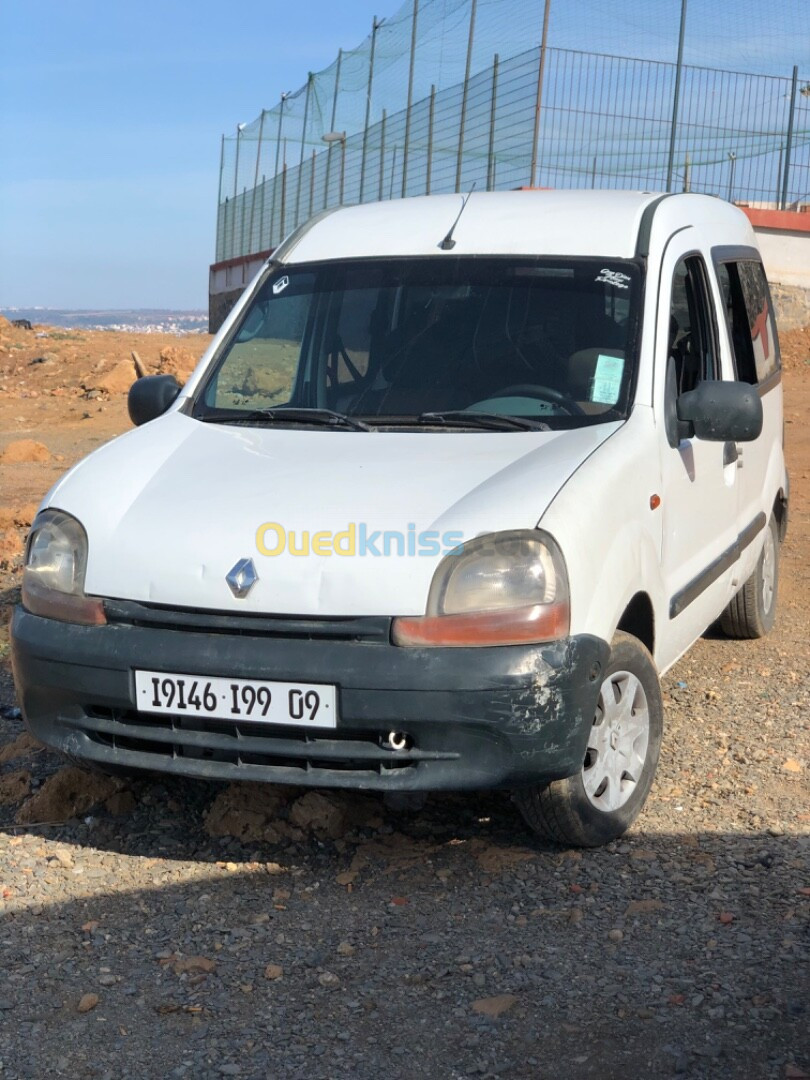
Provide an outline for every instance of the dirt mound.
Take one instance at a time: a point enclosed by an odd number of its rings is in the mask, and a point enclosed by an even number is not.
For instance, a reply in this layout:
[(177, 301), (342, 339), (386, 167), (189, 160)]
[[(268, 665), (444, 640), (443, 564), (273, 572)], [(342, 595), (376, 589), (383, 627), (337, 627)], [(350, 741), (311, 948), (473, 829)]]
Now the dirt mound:
[(49, 777), (38, 791), (22, 805), (16, 816), (16, 821), (21, 824), (37, 823), (51, 821), (65, 821), (84, 814), (93, 807), (109, 799), (116, 794), (120, 786), (112, 779), (74, 767), (66, 767)]
[(339, 839), (358, 826), (377, 828), (383, 825), (379, 801), (349, 792), (308, 792), (297, 797), (294, 789), (246, 783), (235, 783), (220, 792), (204, 816), (204, 827), (210, 836), (230, 836), (247, 843), (263, 841), (273, 843), (304, 840), (307, 835)]
[(44, 749), (43, 745), (26, 732), (22, 732), (15, 740), (0, 747), (0, 765), (21, 759)]
[(120, 360), (107, 369), (87, 378), (84, 385), (87, 392), (97, 391), (109, 395), (123, 394), (128, 392), (131, 386), (137, 380), (137, 373), (133, 363), (128, 360)]
[(279, 823), (275, 820), (286, 799), (286, 793), (269, 785), (254, 785), (243, 783), (234, 783), (220, 792), (204, 816), (204, 828), (210, 836), (231, 836), (245, 842), (256, 842), (266, 839), (278, 839), (272, 826)]
[(0, 776), (0, 806), (17, 804), (30, 794), (31, 782), (31, 774), (26, 770), (18, 770), (13, 772)]
[(30, 439), (22, 439), (9, 442), (5, 449), (0, 455), (0, 464), (4, 465), (26, 463), (45, 463), (50, 461), (52, 456), (49, 450), (43, 443)]
[(191, 374), (198, 362), (198, 357), (182, 346), (169, 345), (160, 350), (157, 373), (174, 375), (181, 382), (185, 382)]

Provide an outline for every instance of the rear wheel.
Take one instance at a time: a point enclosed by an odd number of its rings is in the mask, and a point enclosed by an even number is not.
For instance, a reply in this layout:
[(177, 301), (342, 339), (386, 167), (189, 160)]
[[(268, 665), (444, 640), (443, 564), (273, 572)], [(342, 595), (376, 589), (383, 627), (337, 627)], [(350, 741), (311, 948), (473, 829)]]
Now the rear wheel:
[(779, 539), (777, 522), (772, 515), (767, 527), (762, 551), (754, 571), (723, 612), (720, 622), (723, 632), (730, 637), (740, 639), (753, 639), (763, 637), (772, 629), (775, 619), (779, 571)]
[(582, 769), (578, 774), (542, 787), (526, 789), (515, 793), (515, 800), (525, 820), (537, 833), (560, 844), (590, 847), (602, 845), (622, 835), (637, 817), (649, 793), (658, 763), (663, 729), (663, 711), (660, 684), (654, 662), (645, 646), (629, 634), (618, 632), (613, 640), (610, 659), (604, 674)]

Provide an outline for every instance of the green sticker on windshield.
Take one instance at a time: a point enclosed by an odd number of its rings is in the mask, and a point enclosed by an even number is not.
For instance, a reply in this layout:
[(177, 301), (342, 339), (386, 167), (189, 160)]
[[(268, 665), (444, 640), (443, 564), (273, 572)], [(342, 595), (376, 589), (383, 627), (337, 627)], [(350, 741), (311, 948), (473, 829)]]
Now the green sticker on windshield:
[(597, 360), (591, 388), (591, 401), (596, 403), (614, 405), (618, 401), (624, 367), (624, 357), (621, 357), (599, 354)]

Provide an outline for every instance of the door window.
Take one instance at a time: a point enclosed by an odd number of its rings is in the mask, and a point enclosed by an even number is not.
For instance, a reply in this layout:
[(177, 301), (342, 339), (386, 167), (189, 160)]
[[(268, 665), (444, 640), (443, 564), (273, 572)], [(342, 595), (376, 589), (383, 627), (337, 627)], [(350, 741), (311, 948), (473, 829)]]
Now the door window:
[(766, 380), (780, 369), (779, 350), (767, 281), (762, 264), (755, 259), (719, 263), (717, 267), (717, 276), (723, 300), (738, 380), (755, 385)]
[(673, 280), (670, 313), (669, 344), (668, 355), (673, 368), (677, 395), (694, 389), (700, 380), (719, 378), (716, 331), (709, 294), (706, 269), (703, 259), (697, 255), (690, 255), (680, 260), (675, 269)]

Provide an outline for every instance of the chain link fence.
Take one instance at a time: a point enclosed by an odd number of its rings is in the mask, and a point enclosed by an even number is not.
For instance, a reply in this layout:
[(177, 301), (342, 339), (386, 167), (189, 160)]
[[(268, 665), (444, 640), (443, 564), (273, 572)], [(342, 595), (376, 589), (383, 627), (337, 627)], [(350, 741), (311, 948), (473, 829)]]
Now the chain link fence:
[[(330, 69), (308, 78), (305, 86), (223, 141), (216, 246), (216, 261), (272, 249), (292, 229), (320, 210), (337, 205), (442, 192), (509, 189), (522, 186), (618, 188), (698, 191), (750, 204), (796, 209), (810, 197), (810, 81), (795, 67), (783, 77), (541, 46), (511, 56), (481, 53), (492, 40), (512, 40), (503, 30), (503, 0), (464, 0), (409, 0), (392, 19), (374, 22), (372, 33), (358, 50), (340, 53)], [(510, 0), (511, 14), (537, 7), (535, 0)]]

